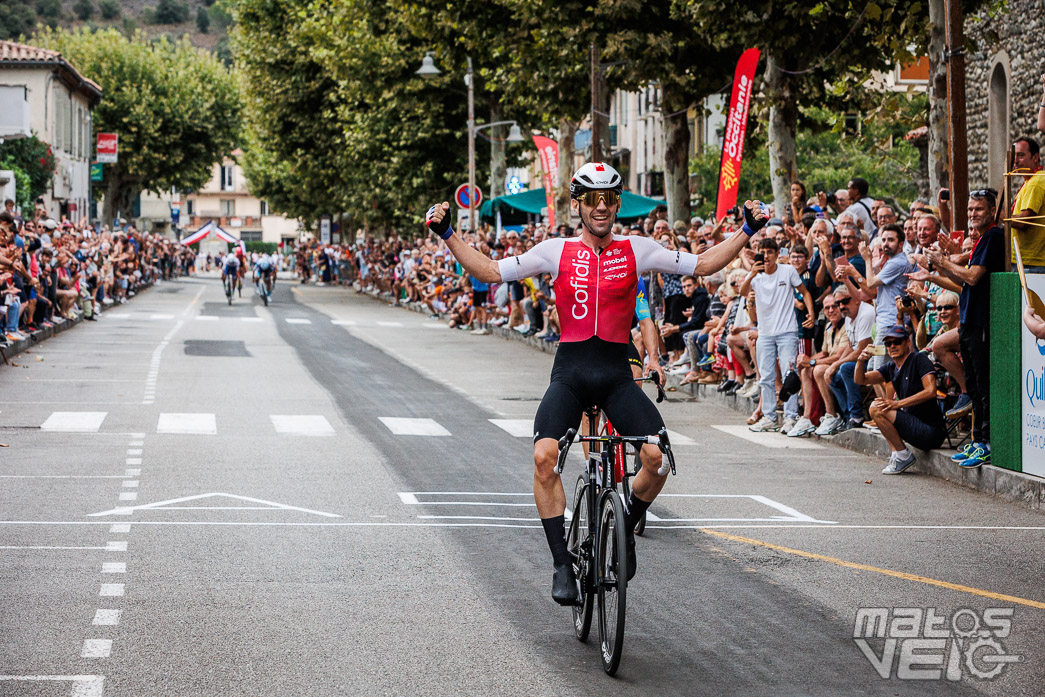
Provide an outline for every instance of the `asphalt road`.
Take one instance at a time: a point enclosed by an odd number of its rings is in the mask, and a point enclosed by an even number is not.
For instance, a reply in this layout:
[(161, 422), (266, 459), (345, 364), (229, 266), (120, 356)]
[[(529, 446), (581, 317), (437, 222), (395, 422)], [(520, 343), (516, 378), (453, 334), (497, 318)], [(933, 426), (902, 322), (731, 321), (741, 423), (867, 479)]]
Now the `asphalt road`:
[[(776, 434), (748, 435), (737, 414), (698, 400), (671, 397), (661, 408), (674, 439), (680, 471), (654, 506), (630, 591), (624, 660), (616, 679), (601, 673), (594, 634), (586, 646), (573, 638), (569, 612), (550, 601), (550, 558), (532, 503), (532, 451), (526, 430), (546, 385), (552, 358), (513, 341), (471, 335), (341, 289), (280, 284), (268, 309), (247, 294), (228, 307), (216, 277), (165, 283), (104, 314), (100, 322), (65, 332), (0, 370), (0, 470), (0, 697), (11, 695), (718, 695), (1039, 695), (1043, 678), (1045, 515), (920, 475), (884, 477), (878, 462), (820, 441), (791, 442)], [(853, 637), (860, 608), (919, 617), (918, 628), (865, 642), (874, 662), (895, 649), (897, 658), (878, 671)], [(930, 611), (948, 628), (982, 619), (982, 636), (917, 644)], [(988, 633), (984, 610), (1011, 613), (1011, 633)], [(582, 466), (578, 456), (564, 475), (569, 491)], [(1019, 662), (989, 665), (995, 647)], [(978, 641), (971, 670), (964, 650)], [(1000, 665), (997, 678), (977, 678)]]

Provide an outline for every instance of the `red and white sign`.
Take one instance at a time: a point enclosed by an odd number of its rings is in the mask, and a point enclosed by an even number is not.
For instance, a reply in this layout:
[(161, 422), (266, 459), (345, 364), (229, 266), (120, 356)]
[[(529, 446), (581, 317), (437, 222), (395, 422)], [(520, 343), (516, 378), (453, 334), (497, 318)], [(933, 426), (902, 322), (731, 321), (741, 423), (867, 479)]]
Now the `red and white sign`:
[(468, 184), (462, 184), (455, 191), (454, 199), (458, 206), (462, 208), (478, 207), (481, 203), (482, 199), (482, 190), (477, 187), (473, 188), (474, 202), (470, 201), (472, 197), (468, 196)]
[(559, 162), (558, 144), (554, 139), (544, 136), (533, 136), (534, 143), (537, 148), (541, 161), (548, 214), (548, 221), (550, 229), (555, 229), (555, 188), (554, 183), (557, 177)]
[(112, 133), (97, 133), (97, 161), (104, 163), (116, 163), (118, 160), (118, 134)]
[(754, 76), (760, 53), (757, 48), (746, 49), (738, 61), (733, 84), (730, 109), (726, 124), (720, 170), (720, 179), (716, 207), (716, 218), (722, 218), (728, 210), (736, 205), (739, 188), (739, 182), (750, 100), (753, 88)]

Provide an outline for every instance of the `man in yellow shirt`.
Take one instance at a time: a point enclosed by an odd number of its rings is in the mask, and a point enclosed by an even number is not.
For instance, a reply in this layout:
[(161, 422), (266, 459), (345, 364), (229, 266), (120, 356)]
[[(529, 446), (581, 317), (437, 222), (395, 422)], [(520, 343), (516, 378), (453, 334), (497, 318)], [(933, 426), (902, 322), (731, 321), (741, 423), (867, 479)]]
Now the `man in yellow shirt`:
[[(1024, 183), (1016, 197), (1012, 213), (1012, 226), (1019, 242), (1026, 273), (1045, 273), (1045, 218), (1039, 216), (1045, 215), (1045, 176), (1040, 163), (1040, 146), (1035, 140), (1028, 137), (1020, 137), (1014, 142), (1015, 154), (1014, 165), (1015, 171), (1024, 174)], [(1015, 263), (1015, 251), (1011, 260)]]

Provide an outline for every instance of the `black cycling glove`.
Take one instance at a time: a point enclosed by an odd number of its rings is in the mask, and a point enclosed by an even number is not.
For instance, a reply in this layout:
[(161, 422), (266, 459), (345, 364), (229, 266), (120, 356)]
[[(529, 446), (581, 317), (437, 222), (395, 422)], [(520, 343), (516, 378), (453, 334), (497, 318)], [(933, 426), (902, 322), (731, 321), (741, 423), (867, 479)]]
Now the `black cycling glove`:
[[(744, 214), (745, 222), (741, 229), (750, 237), (753, 236), (767, 224), (768, 218), (764, 217), (760, 220), (756, 219), (746, 205), (742, 205), (742, 209)], [(764, 216), (766, 213), (766, 209), (763, 205), (762, 210)]]
[(437, 207), (442, 204), (436, 204), (429, 209), (426, 215), (426, 227), (444, 240), (449, 239), (453, 234), (453, 230), (450, 225), (450, 220), (449, 211), (447, 211), (442, 220), (435, 223), (432, 219)]

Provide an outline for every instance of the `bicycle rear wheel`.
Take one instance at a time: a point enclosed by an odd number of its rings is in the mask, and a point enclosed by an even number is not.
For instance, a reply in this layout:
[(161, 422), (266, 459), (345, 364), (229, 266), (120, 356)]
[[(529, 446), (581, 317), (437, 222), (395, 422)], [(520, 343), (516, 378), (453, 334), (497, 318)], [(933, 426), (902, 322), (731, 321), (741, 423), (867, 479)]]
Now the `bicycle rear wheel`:
[(613, 489), (603, 493), (600, 505), (598, 543), (598, 549), (596, 555), (599, 604), (599, 624), (600, 644), (603, 667), (607, 674), (614, 675), (620, 663), (623, 646), (626, 610), (626, 520), (623, 505), (618, 493)]
[(567, 548), (575, 556), (574, 569), (580, 583), (581, 595), (581, 605), (572, 607), (572, 614), (576, 636), (582, 642), (586, 642), (591, 626), (593, 608), (594, 576), (594, 566), (591, 562), (590, 546), (584, 545), (590, 534), (591, 525), (589, 520), (588, 499), (590, 495), (590, 488), (586, 486), (585, 478), (582, 474), (578, 478), (575, 488), (573, 513), (567, 535)]

